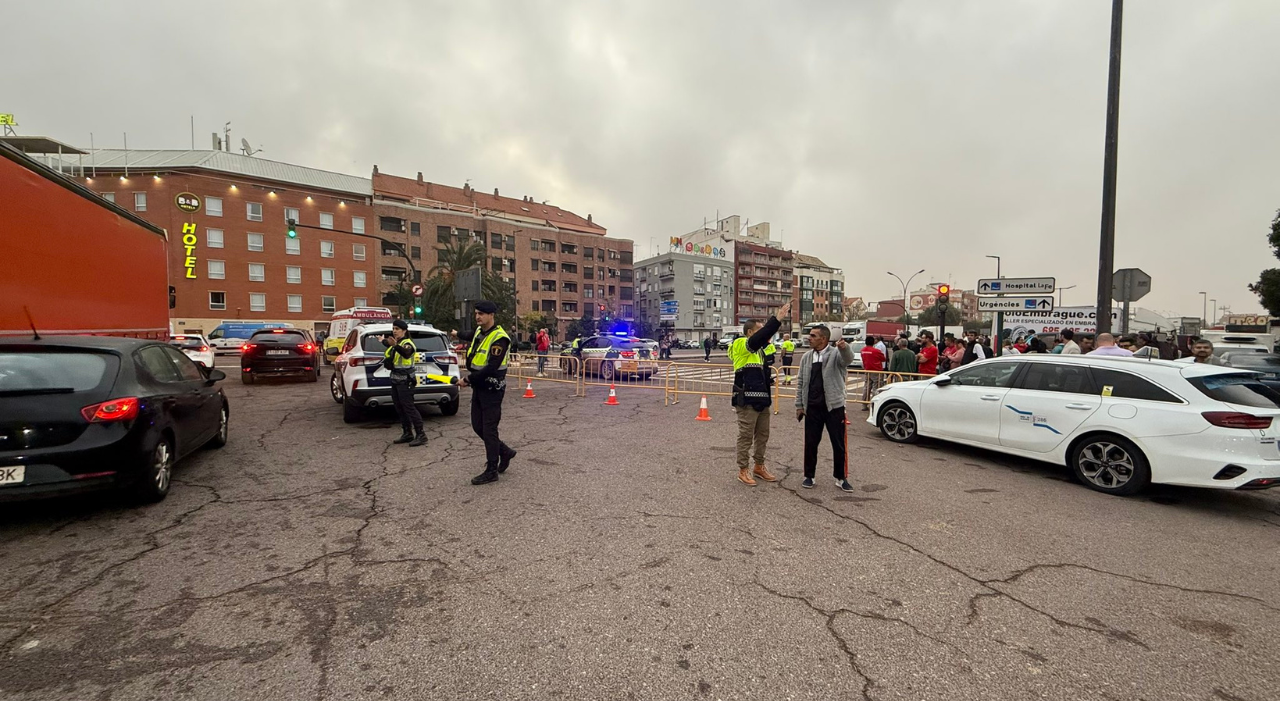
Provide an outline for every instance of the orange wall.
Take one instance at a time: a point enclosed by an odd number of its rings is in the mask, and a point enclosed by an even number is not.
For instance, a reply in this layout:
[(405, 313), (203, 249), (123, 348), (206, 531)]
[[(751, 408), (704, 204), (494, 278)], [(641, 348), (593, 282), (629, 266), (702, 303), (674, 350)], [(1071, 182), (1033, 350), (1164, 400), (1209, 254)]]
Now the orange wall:
[(0, 158), (0, 271), (0, 335), (20, 335), (30, 331), (24, 307), (28, 309), (40, 333), (109, 333), (119, 335), (168, 337), (168, 271), (165, 239), (106, 207), (8, 159)]

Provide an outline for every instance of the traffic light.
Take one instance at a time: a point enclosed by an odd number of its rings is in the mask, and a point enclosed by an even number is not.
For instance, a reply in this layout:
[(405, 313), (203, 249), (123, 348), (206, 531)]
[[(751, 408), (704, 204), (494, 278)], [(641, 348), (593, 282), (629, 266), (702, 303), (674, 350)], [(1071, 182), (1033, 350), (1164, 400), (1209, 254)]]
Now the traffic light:
[(287, 237), (290, 239), (297, 239), (296, 221), (293, 219), (287, 219)]
[(602, 305), (598, 305), (598, 308), (601, 313), (605, 312), (606, 308), (605, 305), (601, 304)]
[(937, 302), (941, 305), (949, 304), (949, 296), (950, 286), (946, 284), (938, 285), (938, 293)]
[(422, 313), (422, 308), (420, 304), (415, 304), (414, 308), (414, 312), (415, 316), (420, 316)]

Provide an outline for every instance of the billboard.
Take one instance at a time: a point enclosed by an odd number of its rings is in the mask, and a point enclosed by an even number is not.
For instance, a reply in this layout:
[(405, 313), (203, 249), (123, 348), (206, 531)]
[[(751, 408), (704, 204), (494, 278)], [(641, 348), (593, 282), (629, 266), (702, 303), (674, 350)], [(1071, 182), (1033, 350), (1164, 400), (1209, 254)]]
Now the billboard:
[[(1097, 329), (1095, 307), (1062, 307), (1049, 312), (1028, 312), (1024, 313), (1008, 312), (1004, 314), (1004, 327), (1006, 336), (1013, 338), (1044, 333), (1058, 333), (1066, 329), (1071, 329), (1079, 333), (1096, 333)], [(1121, 321), (1121, 309), (1117, 307), (1112, 310), (1112, 329), (1118, 329)]]

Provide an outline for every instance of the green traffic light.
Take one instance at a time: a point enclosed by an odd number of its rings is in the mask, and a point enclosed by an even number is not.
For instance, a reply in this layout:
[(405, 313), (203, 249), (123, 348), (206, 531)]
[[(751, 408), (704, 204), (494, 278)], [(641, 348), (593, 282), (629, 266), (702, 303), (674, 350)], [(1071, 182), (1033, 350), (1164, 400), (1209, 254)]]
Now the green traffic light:
[(415, 314), (419, 314), (422, 312), (422, 308), (419, 306), (415, 306), (414, 310)]
[(287, 220), (288, 227), (287, 234), (288, 238), (293, 239), (297, 239), (296, 221), (292, 219)]

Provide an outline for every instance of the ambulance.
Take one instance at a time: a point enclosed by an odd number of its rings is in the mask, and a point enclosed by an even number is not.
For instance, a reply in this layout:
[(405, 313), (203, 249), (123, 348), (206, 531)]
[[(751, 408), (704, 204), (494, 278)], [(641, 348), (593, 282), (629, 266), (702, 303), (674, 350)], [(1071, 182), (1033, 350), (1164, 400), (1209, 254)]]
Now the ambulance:
[(393, 315), (390, 309), (386, 308), (362, 307), (354, 307), (334, 312), (329, 325), (328, 334), (324, 342), (323, 353), (325, 364), (332, 364), (331, 358), (336, 357), (340, 352), (346, 338), (353, 329), (365, 323), (390, 323), (393, 319)]

